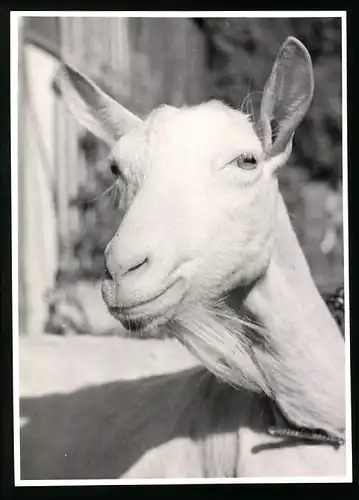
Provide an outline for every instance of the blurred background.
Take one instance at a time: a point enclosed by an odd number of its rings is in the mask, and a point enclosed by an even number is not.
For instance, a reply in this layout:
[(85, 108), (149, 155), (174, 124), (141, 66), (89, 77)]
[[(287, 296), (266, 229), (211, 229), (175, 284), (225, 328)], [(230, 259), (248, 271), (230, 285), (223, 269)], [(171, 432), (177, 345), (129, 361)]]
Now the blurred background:
[(320, 291), (330, 292), (343, 283), (341, 113), (341, 20), (337, 18), (285, 19), (203, 18), (93, 18), (23, 17), (19, 27), (19, 104), (19, 175), (20, 333), (35, 336), (46, 333), (67, 334), (91, 333), (101, 335), (110, 334), (121, 328), (109, 315), (99, 297), (104, 248), (118, 227), (122, 215), (103, 192), (114, 182), (106, 160), (108, 152), (103, 144), (76, 123), (64, 107), (54, 82), (62, 58), (83, 71), (111, 95), (133, 111), (143, 117), (159, 104), (196, 104), (211, 98), (218, 98), (257, 117), (262, 90), (280, 46), (288, 35), (296, 36), (307, 46), (312, 58), (315, 76), (315, 92), (312, 105), (294, 140), (294, 150), (288, 166), (280, 172), (280, 186), (290, 212), (293, 223)]

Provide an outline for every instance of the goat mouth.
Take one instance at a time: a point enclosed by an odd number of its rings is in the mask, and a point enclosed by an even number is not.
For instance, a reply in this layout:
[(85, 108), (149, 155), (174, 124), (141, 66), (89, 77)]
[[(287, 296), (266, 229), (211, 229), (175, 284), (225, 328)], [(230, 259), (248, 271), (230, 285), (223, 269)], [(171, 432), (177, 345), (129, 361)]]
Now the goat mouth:
[(156, 327), (162, 325), (172, 318), (183, 299), (185, 294), (184, 279), (179, 278), (162, 292), (145, 301), (136, 304), (132, 306), (123, 306), (109, 307), (109, 312), (122, 323), (125, 328), (130, 331), (138, 332)]

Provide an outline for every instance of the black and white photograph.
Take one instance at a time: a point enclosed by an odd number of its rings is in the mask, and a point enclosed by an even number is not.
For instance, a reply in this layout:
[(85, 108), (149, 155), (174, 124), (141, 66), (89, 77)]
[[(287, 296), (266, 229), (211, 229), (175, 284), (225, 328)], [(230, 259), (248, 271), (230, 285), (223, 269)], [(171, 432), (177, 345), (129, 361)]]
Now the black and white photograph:
[(189, 12), (108, 12), (12, 11), (11, 16), (11, 168), (12, 212), (14, 469), (16, 486), (137, 484), (352, 482), (347, 165), (346, 13), (341, 11)]

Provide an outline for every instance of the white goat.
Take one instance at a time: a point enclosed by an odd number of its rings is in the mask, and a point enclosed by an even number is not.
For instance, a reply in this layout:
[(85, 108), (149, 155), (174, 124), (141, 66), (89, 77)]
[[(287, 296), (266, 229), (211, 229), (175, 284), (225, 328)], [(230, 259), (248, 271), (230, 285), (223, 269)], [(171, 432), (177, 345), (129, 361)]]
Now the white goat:
[[(291, 36), (281, 47), (264, 90), (257, 133), (249, 117), (216, 101), (179, 109), (169, 106), (157, 108), (143, 121), (109, 97), (87, 78), (66, 64), (58, 80), (63, 97), (80, 123), (107, 142), (118, 171), (118, 182), (126, 193), (127, 210), (118, 230), (105, 251), (107, 272), (103, 285), (103, 297), (111, 313), (129, 329), (153, 328), (164, 324), (216, 375), (239, 389), (234, 390), (210, 377), (205, 397), (198, 385), (198, 370), (181, 391), (173, 394), (172, 413), (196, 411), (195, 397), (208, 400), (211, 435), (186, 445), (186, 459), (176, 474), (180, 476), (254, 476), (341, 475), (345, 473), (345, 452), (344, 341), (314, 283), (277, 186), (276, 172), (289, 158), (294, 133), (310, 105), (314, 87), (311, 60), (306, 48)], [(271, 400), (286, 430), (277, 432), (270, 430)], [(236, 431), (217, 433), (215, 422), (235, 422)], [(137, 476), (153, 475), (147, 463), (129, 474)], [(166, 461), (154, 474), (168, 476)], [(197, 418), (206, 418), (202, 410)]]

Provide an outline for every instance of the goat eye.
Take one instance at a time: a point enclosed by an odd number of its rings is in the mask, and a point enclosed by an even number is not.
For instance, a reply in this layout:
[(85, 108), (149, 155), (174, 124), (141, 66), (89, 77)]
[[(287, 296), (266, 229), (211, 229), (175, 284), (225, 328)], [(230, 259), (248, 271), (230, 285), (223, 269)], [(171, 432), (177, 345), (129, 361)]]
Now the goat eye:
[(110, 169), (113, 175), (117, 177), (120, 176), (120, 170), (118, 165), (114, 160), (110, 165)]
[(233, 163), (239, 168), (240, 168), (244, 170), (251, 170), (257, 167), (257, 161), (256, 157), (252, 154), (248, 153), (244, 153), (235, 159)]

